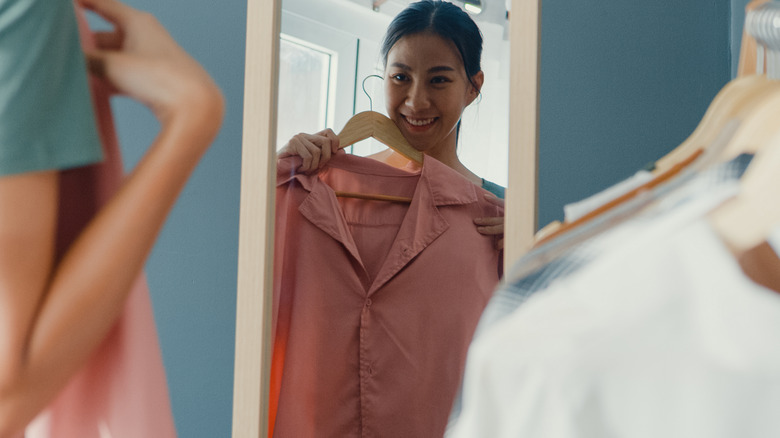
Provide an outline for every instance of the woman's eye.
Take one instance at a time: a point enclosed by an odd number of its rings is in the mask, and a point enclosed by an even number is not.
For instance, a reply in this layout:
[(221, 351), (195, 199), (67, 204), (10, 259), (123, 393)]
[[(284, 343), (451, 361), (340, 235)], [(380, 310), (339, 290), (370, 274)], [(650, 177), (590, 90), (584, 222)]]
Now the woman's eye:
[(407, 79), (406, 75), (402, 74), (399, 73), (391, 76), (392, 79), (398, 81), (403, 81)]
[(449, 82), (449, 79), (445, 77), (435, 77), (431, 79), (431, 83), (436, 84), (441, 84)]

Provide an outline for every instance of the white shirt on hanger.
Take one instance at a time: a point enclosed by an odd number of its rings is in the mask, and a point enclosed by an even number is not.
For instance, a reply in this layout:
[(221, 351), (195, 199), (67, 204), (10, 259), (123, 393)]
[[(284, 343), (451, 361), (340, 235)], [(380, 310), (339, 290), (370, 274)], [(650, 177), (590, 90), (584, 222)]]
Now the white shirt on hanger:
[(552, 285), (545, 293), (533, 296), (524, 306), (489, 329), (472, 344), (467, 363), (461, 414), (446, 438), (483, 437), (607, 438), (612, 437), (684, 438), (780, 437), (780, 348), (780, 295), (751, 282), (701, 215), (682, 226), (655, 231), (604, 255), (582, 270)]

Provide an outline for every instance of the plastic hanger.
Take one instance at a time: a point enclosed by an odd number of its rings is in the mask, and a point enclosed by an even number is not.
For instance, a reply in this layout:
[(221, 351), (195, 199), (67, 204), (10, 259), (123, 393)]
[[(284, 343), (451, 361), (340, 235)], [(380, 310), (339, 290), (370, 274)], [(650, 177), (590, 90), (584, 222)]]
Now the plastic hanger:
[[(370, 138), (376, 139), (410, 160), (420, 165), (423, 165), (423, 154), (412, 146), (408, 142), (392, 120), (380, 113), (373, 111), (364, 111), (351, 117), (338, 135), (341, 149), (357, 142)], [(397, 196), (336, 191), (336, 196), (372, 200), (407, 203), (411, 202), (411, 198)]]
[[(757, 68), (758, 56), (758, 47), (754, 38), (748, 33), (746, 28), (744, 28), (742, 36), (737, 76), (739, 77), (752, 75), (758, 73), (759, 69)], [(754, 0), (746, 5), (746, 16), (758, 7), (769, 1), (770, 0)]]

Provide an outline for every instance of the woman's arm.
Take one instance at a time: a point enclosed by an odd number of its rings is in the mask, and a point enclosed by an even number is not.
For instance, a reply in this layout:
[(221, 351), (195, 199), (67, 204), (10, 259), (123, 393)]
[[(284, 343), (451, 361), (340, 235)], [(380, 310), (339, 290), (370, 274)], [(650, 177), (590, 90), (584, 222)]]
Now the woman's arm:
[(144, 103), (154, 112), (161, 124), (160, 132), (147, 153), (116, 194), (87, 226), (56, 266), (53, 261), (58, 195), (58, 175), (54, 170), (0, 178), (0, 438), (17, 434), (50, 401), (87, 359), (116, 321), (132, 284), (139, 272), (167, 215), (194, 168), (218, 132), (224, 109), (222, 95), (207, 73), (178, 46), (151, 15), (137, 11), (114, 0), (81, 0), (82, 4), (98, 13), (116, 26), (115, 33), (99, 35), (99, 50), (88, 54), (90, 68), (111, 83), (118, 91)]

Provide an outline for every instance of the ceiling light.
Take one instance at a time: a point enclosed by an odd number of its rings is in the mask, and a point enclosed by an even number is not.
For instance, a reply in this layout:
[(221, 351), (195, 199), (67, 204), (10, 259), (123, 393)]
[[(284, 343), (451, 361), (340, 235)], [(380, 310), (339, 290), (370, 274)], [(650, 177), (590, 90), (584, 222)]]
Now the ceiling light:
[(481, 13), (483, 9), (482, 2), (481, 0), (464, 0), (464, 9), (468, 12), (477, 15)]

